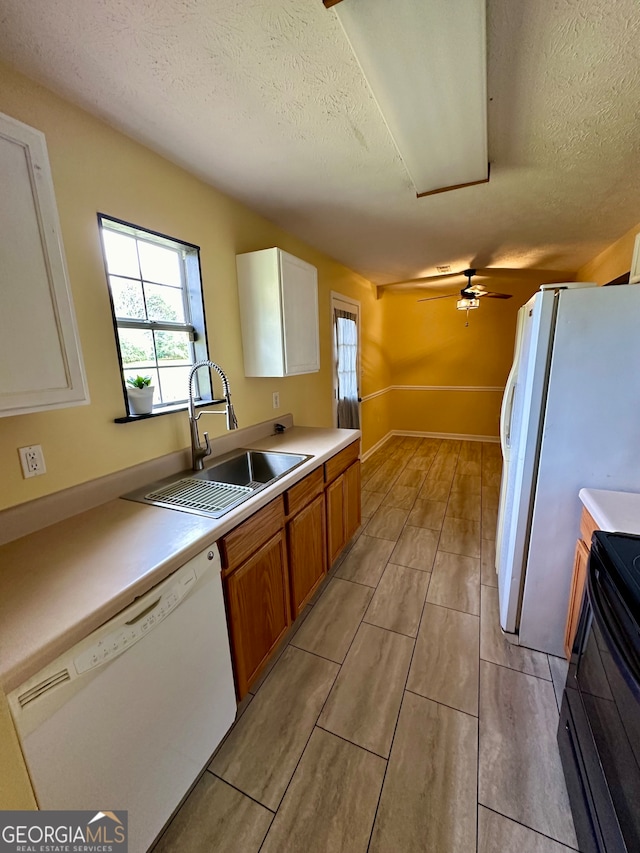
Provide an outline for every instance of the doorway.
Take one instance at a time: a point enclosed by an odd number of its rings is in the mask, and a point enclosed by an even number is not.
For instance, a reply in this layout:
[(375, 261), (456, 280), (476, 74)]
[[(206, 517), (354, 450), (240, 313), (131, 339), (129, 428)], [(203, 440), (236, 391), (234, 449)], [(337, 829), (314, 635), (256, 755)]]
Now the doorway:
[(360, 413), (360, 302), (332, 292), (331, 301), (333, 340), (333, 399), (334, 425), (340, 428), (360, 429)]

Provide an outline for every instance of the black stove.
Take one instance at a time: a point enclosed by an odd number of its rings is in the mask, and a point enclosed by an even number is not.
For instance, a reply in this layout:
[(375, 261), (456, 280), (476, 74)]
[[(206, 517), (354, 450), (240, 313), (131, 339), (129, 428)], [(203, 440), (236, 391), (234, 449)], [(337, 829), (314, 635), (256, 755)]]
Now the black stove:
[(593, 536), (584, 601), (566, 683), (561, 711), (558, 739), (580, 850), (586, 853), (636, 853), (640, 850), (640, 536), (597, 531)]

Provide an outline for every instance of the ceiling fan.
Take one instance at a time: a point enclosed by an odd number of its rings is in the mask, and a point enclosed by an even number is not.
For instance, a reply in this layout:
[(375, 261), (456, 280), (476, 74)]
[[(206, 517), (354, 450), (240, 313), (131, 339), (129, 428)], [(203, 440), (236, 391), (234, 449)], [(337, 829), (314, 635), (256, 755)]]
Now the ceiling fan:
[[(459, 297), (455, 307), (459, 310), (466, 310), (467, 314), (467, 320), (465, 325), (468, 325), (468, 312), (479, 307), (479, 301), (481, 297), (485, 297), (501, 299), (509, 299), (513, 295), (492, 291), (488, 291), (481, 285), (472, 285), (471, 280), (478, 270), (475, 269), (466, 269), (462, 274), (467, 277), (468, 281), (467, 285), (459, 291)], [(456, 297), (457, 293), (452, 293), (439, 296), (429, 297), (418, 300), (418, 302), (431, 301), (437, 299)]]
[[(573, 273), (567, 271), (537, 268), (478, 267), (474, 265), (472, 272), (479, 278), (505, 278), (512, 282), (530, 283), (538, 287), (543, 284), (573, 280)], [(387, 290), (391, 292), (435, 287), (439, 288), (447, 284), (453, 284), (453, 280), (458, 279), (467, 274), (469, 270), (454, 272), (445, 272), (434, 275), (429, 275), (383, 283), (376, 285), (378, 295)]]

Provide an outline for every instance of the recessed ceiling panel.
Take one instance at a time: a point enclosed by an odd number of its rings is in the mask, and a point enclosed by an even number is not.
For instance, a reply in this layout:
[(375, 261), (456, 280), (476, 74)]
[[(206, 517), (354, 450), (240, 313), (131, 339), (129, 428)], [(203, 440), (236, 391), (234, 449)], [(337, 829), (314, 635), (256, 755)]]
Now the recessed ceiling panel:
[(344, 30), (412, 180), (418, 195), (488, 179), (485, 0), (393, 0), (344, 0), (332, 7)]

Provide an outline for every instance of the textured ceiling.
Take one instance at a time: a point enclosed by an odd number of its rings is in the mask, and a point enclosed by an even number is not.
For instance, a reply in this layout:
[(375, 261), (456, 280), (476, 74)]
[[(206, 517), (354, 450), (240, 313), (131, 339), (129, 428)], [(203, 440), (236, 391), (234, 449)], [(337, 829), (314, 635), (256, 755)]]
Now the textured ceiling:
[(640, 60), (640, 14), (637, 0), (487, 0), (490, 183), (417, 200), (412, 185), (333, 12), (325, 10), (321, 0), (3, 0), (0, 4), (0, 58), (228, 193), (377, 283), (436, 272), (435, 265), (530, 267), (574, 271), (640, 220)]

